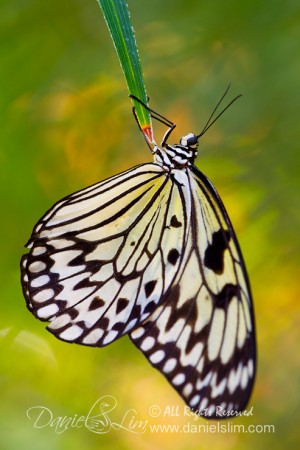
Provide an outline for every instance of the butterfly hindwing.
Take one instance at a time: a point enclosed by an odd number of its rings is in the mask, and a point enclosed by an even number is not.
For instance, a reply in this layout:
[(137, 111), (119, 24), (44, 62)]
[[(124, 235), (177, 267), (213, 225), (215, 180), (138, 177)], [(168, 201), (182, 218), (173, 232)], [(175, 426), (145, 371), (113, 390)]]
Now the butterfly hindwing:
[(50, 209), (36, 226), (28, 245), (30, 253), (24, 256), (22, 261), (23, 287), (29, 309), (40, 319), (50, 321), (49, 330), (59, 338), (67, 341), (99, 346), (106, 345), (132, 329), (148, 317), (156, 307), (171, 284), (179, 267), (186, 233), (186, 220), (179, 201), (178, 187), (171, 182), (161, 167), (155, 164), (144, 164), (67, 197)]
[[(210, 418), (221, 418), (221, 410), (239, 412), (245, 408), (253, 385), (255, 366), (255, 343), (253, 314), (250, 289), (241, 254), (235, 235), (222, 202), (212, 185), (202, 173), (193, 166), (188, 175), (186, 185), (191, 194), (191, 216), (184, 256), (180, 269), (163, 302), (141, 326), (131, 332), (131, 339), (157, 369), (161, 371), (190, 407), (197, 412), (207, 410)], [(187, 208), (183, 202), (182, 208)]]

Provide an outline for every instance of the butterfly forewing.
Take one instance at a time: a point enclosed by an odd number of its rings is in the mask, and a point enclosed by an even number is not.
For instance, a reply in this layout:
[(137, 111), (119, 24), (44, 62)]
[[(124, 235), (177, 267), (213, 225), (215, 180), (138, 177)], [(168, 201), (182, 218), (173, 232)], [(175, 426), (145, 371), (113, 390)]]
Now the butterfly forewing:
[(23, 285), (29, 308), (39, 319), (52, 321), (47, 328), (61, 339), (88, 345), (104, 346), (129, 331), (148, 317), (159, 303), (173, 281), (179, 266), (186, 233), (185, 225), (186, 221), (179, 200), (178, 187), (171, 182), (159, 166), (151, 163), (137, 167), (66, 198), (54, 206), (37, 225), (29, 242), (30, 253), (23, 258)]
[[(188, 174), (186, 187), (190, 191), (192, 204), (190, 225), (187, 231), (187, 241), (183, 261), (172, 286), (166, 295), (164, 301), (145, 322), (131, 333), (131, 339), (155, 367), (162, 372), (191, 408), (199, 413), (207, 411), (210, 418), (222, 418), (221, 411), (241, 412), (247, 404), (254, 380), (255, 356), (254, 325), (250, 290), (241, 254), (231, 225), (223, 205), (217, 193), (203, 174), (193, 167)], [(182, 209), (188, 208), (183, 200)]]

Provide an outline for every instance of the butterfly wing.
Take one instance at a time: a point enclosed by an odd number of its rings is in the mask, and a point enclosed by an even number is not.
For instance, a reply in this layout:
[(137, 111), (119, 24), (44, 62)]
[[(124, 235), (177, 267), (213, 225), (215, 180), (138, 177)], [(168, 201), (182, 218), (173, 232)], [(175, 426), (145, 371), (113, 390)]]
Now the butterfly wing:
[(226, 212), (218, 195), (206, 177), (194, 167), (190, 170), (174, 170), (171, 174), (155, 164), (144, 164), (67, 197), (52, 207), (35, 227), (28, 245), (30, 252), (22, 258), (22, 284), (28, 307), (39, 319), (51, 321), (48, 329), (60, 339), (85, 345), (102, 346), (131, 331), (131, 339), (157, 369), (161, 371), (193, 410), (209, 409), (210, 417), (217, 417), (217, 407), (236, 412), (244, 409), (252, 389), (255, 367), (255, 349), (254, 326), (250, 290), (240, 250)]
[(96, 346), (106, 345), (137, 326), (149, 316), (160, 302), (172, 283), (180, 265), (186, 230), (186, 219), (181, 206), (179, 187), (171, 182), (168, 174), (157, 164), (143, 164), (69, 196), (54, 205), (37, 224), (27, 245), (31, 251), (22, 258), (22, 284), (28, 307), (35, 316), (42, 320), (51, 321), (47, 328), (60, 339), (81, 344)]
[[(163, 374), (191, 408), (200, 414), (207, 412), (210, 418), (222, 418), (221, 413), (228, 412), (233, 415), (245, 410), (253, 385), (255, 369), (255, 336), (252, 304), (249, 284), (240, 249), (226, 211), (214, 187), (202, 173), (192, 166), (187, 172), (186, 190), (190, 192), (190, 207), (181, 196), (183, 210), (190, 210), (190, 217), (184, 256), (175, 280), (162, 303), (142, 325), (131, 332), (131, 339), (157, 369)], [(173, 183), (178, 184), (176, 175)]]

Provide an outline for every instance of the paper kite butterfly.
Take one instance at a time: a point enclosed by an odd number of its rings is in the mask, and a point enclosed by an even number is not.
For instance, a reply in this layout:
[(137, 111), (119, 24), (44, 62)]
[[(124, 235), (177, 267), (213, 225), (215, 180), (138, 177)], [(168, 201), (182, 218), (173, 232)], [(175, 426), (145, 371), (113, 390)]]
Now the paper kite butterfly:
[(62, 341), (90, 346), (102, 347), (127, 334), (155, 368), (163, 374), (188, 405), (199, 415), (205, 410), (210, 414), (206, 418), (218, 418), (218, 407), (234, 415), (244, 410), (252, 390), (255, 373), (255, 338), (253, 310), (249, 283), (239, 245), (222, 201), (210, 181), (193, 165), (197, 154), (198, 140), (235, 99), (213, 120), (213, 116), (228, 90), (227, 89), (201, 133), (197, 135), (190, 133), (182, 137), (179, 144), (171, 145), (166, 142), (175, 125), (146, 106), (153, 117), (169, 127), (160, 145), (150, 145), (155, 162), (142, 164), (66, 197), (54, 205), (35, 226), (27, 246), (31, 251), (22, 258), (22, 285), (28, 308), (38, 319), (50, 322), (47, 329)]

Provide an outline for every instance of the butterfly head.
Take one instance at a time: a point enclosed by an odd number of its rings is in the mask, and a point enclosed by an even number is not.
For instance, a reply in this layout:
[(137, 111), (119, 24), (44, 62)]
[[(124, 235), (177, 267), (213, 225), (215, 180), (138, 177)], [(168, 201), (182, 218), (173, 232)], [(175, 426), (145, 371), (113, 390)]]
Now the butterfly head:
[(192, 133), (188, 133), (187, 135), (183, 136), (180, 140), (180, 145), (188, 149), (197, 149), (198, 145), (198, 141), (199, 137)]
[(187, 135), (183, 136), (180, 140), (179, 144), (170, 145), (164, 142), (160, 146), (155, 146), (154, 151), (155, 158), (155, 162), (161, 165), (169, 170), (175, 168), (185, 168), (191, 164), (193, 164), (198, 152), (197, 153), (198, 141), (198, 137), (192, 133), (188, 133)]
[(187, 164), (191, 163), (193, 165), (194, 161), (198, 154), (198, 142), (199, 136), (196, 135), (192, 133), (189, 133), (181, 137), (179, 145), (176, 146), (178, 150), (182, 152), (183, 159), (186, 159)]

